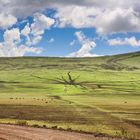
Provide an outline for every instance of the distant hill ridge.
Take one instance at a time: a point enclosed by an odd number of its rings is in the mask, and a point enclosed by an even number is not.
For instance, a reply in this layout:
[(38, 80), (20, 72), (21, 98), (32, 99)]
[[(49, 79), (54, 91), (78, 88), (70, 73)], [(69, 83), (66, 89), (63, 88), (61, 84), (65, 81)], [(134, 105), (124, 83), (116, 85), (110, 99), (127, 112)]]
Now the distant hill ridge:
[(96, 70), (104, 69), (107, 70), (116, 70), (120, 71), (125, 70), (131, 71), (138, 70), (140, 69), (140, 51), (138, 52), (123, 54), (122, 54), (111, 56), (106, 56), (90, 58), (70, 58), (44, 57), (24, 57), (6, 58), (0, 58), (0, 70), (21, 69), (32, 69), (37, 68), (58, 69), (71, 69), (83, 70), (88, 69), (89, 71)]

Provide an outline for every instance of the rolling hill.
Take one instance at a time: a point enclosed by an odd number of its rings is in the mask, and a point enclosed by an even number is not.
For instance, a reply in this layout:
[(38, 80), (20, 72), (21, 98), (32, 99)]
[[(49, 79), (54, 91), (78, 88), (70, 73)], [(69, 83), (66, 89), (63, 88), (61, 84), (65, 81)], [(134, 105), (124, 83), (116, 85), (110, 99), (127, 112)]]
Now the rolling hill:
[(0, 58), (0, 60), (1, 70), (10, 69), (18, 69), (37, 68), (55, 68), (55, 69), (59, 68), (70, 69), (68, 68), (75, 69), (84, 69), (89, 68), (98, 69), (103, 68), (101, 69), (119, 70), (132, 70), (139, 69), (140, 67), (140, 52), (136, 52), (134, 53), (130, 53), (112, 56), (107, 56), (92, 58), (63, 58), (39, 57), (26, 57), (4, 58)]
[(98, 133), (102, 133), (110, 135), (135, 139), (140, 139), (140, 64), (140, 52), (136, 52), (134, 53), (124, 54), (112, 56), (106, 56), (94, 58), (60, 58), (38, 57), (30, 57), (8, 58), (0, 58), (0, 123), (12, 123), (46, 127), (79, 131), (83, 132)]

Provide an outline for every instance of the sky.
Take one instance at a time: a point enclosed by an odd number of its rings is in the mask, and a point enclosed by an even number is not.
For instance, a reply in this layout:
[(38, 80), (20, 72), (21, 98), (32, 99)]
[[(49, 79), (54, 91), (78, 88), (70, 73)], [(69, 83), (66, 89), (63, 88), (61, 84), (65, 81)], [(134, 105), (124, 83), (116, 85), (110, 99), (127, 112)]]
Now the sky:
[(118, 0), (76, 0), (20, 0), (0, 0), (0, 57), (10, 57), (33, 56), (62, 57), (94, 57), (108, 55), (121, 54), (131, 52), (140, 51), (140, 4), (139, 0)]

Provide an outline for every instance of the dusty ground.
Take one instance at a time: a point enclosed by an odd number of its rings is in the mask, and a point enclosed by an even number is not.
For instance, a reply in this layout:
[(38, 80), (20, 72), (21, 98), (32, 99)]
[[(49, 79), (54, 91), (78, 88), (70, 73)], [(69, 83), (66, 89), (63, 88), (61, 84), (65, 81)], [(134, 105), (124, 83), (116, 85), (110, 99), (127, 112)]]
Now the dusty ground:
[(46, 129), (39, 128), (23, 127), (19, 126), (11, 125), (0, 124), (0, 140), (119, 140), (121, 139), (114, 138), (100, 137), (96, 137), (92, 135), (87, 134), (83, 134), (72, 132), (68, 132), (56, 130)]

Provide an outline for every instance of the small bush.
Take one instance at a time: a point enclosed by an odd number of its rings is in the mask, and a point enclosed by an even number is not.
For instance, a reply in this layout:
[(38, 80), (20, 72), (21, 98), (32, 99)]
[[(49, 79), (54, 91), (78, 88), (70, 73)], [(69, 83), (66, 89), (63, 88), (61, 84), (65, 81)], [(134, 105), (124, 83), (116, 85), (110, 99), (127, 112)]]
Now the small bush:
[(122, 138), (123, 138), (126, 139), (124, 138), (131, 140), (138, 140), (138, 136), (135, 134), (130, 133), (128, 132), (123, 128), (122, 127), (120, 132), (116, 132), (116, 136)]
[(122, 127), (121, 132), (122, 137), (127, 138), (128, 134), (128, 132), (123, 128)]
[(17, 125), (26, 126), (28, 125), (27, 121), (19, 120), (16, 122)]
[(71, 128), (67, 128), (67, 131), (72, 131), (72, 129)]
[(65, 130), (61, 127), (59, 127), (59, 130)]
[(46, 128), (46, 125), (43, 125), (43, 128)]
[(32, 126), (37, 128), (41, 127), (37, 124), (33, 124)]
[(55, 126), (52, 126), (52, 129), (57, 129), (59, 127)]

